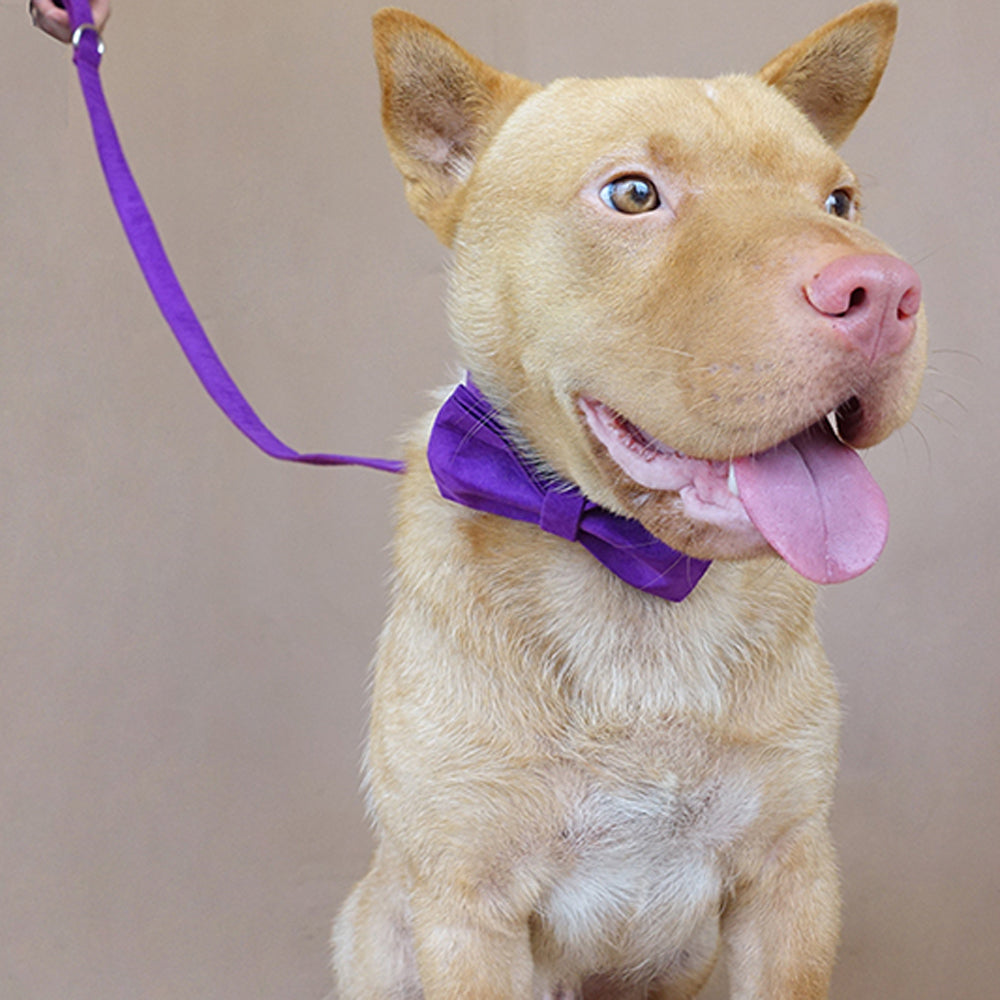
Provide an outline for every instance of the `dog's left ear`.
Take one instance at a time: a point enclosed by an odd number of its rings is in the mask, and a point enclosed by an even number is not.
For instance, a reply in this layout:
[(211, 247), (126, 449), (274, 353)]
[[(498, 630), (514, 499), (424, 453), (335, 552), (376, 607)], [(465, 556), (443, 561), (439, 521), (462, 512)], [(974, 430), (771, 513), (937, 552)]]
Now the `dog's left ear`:
[(413, 211), (449, 246), (460, 211), (464, 186), (475, 161), (511, 111), (538, 86), (494, 69), (464, 50), (433, 25), (405, 11), (389, 8), (378, 11), (373, 20), (376, 61), (382, 88), (382, 122), (392, 157), (404, 178), (406, 195)]
[(839, 146), (847, 137), (874, 96), (888, 60), (896, 28), (898, 11), (896, 3), (877, 0), (853, 9), (819, 29), (769, 62), (760, 72), (760, 78), (775, 87), (804, 112), (832, 145)]

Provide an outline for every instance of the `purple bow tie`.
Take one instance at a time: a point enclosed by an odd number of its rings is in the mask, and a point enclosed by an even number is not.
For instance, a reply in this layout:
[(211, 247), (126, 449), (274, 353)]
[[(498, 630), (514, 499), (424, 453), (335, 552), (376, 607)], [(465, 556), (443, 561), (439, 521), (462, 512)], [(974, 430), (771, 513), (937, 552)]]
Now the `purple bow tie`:
[(650, 533), (637, 521), (618, 516), (587, 499), (577, 488), (563, 481), (545, 479), (524, 460), (508, 440), (490, 404), (470, 379), (457, 387), (438, 412), (428, 444), (428, 462), (442, 496), (470, 508), (539, 525), (543, 530), (583, 545), (599, 561), (629, 585), (670, 601), (680, 602), (690, 594), (710, 564), (675, 551)]

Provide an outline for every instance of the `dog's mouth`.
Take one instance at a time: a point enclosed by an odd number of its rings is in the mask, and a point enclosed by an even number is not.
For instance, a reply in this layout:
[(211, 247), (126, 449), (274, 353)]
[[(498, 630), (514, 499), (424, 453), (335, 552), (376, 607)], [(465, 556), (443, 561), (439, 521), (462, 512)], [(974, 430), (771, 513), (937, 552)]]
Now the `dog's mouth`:
[(854, 578), (870, 568), (880, 556), (888, 534), (888, 511), (885, 498), (856, 451), (847, 443), (860, 422), (861, 404), (854, 397), (812, 425), (770, 449), (724, 461), (694, 458), (671, 449), (601, 402), (581, 396), (579, 406), (593, 435), (606, 449), (611, 459), (630, 480), (648, 489), (676, 495), (685, 515), (694, 521), (718, 527), (746, 547), (762, 539), (802, 576), (819, 583), (834, 583)]

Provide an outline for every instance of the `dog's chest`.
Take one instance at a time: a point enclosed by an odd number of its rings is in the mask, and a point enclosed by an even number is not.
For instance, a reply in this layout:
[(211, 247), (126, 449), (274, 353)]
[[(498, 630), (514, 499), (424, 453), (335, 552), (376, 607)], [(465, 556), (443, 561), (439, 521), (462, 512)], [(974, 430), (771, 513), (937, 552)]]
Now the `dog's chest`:
[(686, 787), (672, 778), (631, 787), (588, 787), (575, 804), (560, 835), (565, 849), (566, 865), (546, 896), (540, 914), (543, 925), (562, 951), (591, 958), (607, 948), (641, 963), (647, 954), (663, 954), (664, 934), (669, 934), (678, 950), (718, 916), (725, 878), (724, 855), (728, 848), (739, 841), (760, 813), (760, 792), (744, 773), (718, 773)]

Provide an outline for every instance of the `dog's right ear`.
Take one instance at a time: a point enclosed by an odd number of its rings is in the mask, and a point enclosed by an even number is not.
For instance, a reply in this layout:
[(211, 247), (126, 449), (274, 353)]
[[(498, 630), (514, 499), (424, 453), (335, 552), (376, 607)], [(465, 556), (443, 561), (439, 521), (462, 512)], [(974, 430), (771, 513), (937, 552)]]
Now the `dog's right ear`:
[(389, 8), (378, 11), (373, 19), (375, 55), (382, 89), (382, 122), (392, 157), (404, 179), (407, 199), (415, 213), (428, 224), (443, 243), (450, 244), (460, 211), (464, 187), (477, 157), (512, 110), (538, 86), (492, 68), (465, 51), (433, 25), (405, 11)]
[(871, 0), (835, 19), (770, 61), (760, 72), (759, 77), (780, 91), (806, 114), (830, 143), (838, 147), (847, 137), (874, 96), (888, 60), (896, 28), (898, 11), (894, 0)]

